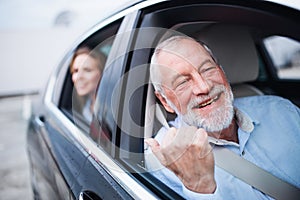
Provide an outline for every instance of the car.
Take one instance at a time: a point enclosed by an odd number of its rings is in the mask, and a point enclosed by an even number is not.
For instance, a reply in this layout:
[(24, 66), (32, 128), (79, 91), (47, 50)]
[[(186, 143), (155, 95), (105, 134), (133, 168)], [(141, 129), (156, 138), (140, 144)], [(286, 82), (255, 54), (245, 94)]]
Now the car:
[[(224, 69), (236, 97), (255, 95), (277, 95), (288, 99), (300, 107), (300, 56), (300, 9), (270, 1), (246, 0), (174, 0), (170, 1), (160, 0), (132, 1), (95, 25), (76, 41), (52, 74), (39, 100), (35, 104), (29, 123), (27, 134), (27, 146), (30, 165), (32, 187), (35, 199), (82, 199), (185, 199), (174, 190), (147, 171), (145, 163), (145, 149), (144, 138), (153, 136), (161, 127), (161, 115), (166, 121), (175, 116), (163, 110), (153, 93), (153, 88), (149, 81), (149, 63), (155, 47), (161, 40), (175, 34), (184, 34), (206, 43), (212, 50)], [(85, 117), (73, 107), (76, 97), (70, 69), (70, 64), (75, 51), (81, 46), (87, 46), (96, 51), (102, 52), (107, 58), (98, 88), (91, 123)]]

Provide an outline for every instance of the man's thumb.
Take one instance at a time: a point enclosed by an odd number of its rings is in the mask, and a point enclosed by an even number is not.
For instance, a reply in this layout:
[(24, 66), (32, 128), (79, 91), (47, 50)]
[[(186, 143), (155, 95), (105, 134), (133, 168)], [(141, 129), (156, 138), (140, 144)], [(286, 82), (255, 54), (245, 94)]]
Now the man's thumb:
[(155, 139), (151, 138), (147, 138), (143, 141), (149, 146), (150, 146), (151, 149), (153, 153), (159, 151), (160, 149), (160, 145)]

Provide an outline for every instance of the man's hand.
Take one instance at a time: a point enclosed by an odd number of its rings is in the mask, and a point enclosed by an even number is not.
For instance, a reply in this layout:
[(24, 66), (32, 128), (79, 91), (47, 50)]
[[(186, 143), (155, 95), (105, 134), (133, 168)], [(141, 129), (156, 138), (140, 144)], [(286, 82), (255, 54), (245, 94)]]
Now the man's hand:
[(179, 129), (171, 128), (169, 129), (160, 145), (155, 139), (151, 138), (146, 139), (145, 141), (151, 148), (154, 154), (163, 165), (175, 173), (186, 187), (190, 190), (200, 193), (213, 193), (216, 188), (216, 183), (214, 177), (214, 159), (211, 146), (208, 142), (208, 137), (207, 132), (203, 129), (198, 129), (192, 126), (186, 126)]

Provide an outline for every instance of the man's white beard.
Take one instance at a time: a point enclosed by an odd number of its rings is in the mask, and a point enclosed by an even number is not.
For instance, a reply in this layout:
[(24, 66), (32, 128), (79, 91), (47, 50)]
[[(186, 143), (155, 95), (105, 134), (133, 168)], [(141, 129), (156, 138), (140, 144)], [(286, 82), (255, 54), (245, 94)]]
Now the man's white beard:
[[(199, 97), (190, 101), (187, 108), (187, 113), (183, 115), (179, 113), (177, 108), (167, 99), (168, 104), (174, 109), (177, 114), (183, 121), (189, 125), (195, 126), (199, 128), (204, 128), (208, 132), (217, 132), (222, 130), (228, 127), (231, 123), (234, 115), (233, 102), (233, 95), (230, 89), (227, 90), (225, 86), (221, 85), (217, 85), (212, 89), (208, 95)], [(215, 95), (220, 93), (222, 91), (225, 96), (225, 102), (224, 106), (220, 106), (220, 107), (207, 114), (203, 115), (193, 112), (192, 108), (196, 105), (199, 105), (199, 103), (206, 99), (215, 97)]]

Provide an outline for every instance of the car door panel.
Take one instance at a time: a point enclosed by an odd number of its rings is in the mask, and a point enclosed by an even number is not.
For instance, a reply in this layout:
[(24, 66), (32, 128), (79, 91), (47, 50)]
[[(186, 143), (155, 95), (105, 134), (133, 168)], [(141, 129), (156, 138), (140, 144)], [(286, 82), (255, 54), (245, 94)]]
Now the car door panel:
[(67, 184), (58, 168), (52, 153), (49, 148), (50, 145), (45, 137), (48, 137), (49, 131), (44, 117), (32, 117), (34, 118), (29, 125), (27, 138), (28, 136), (28, 151), (30, 155), (31, 163), (35, 163), (32, 167), (32, 179), (34, 187), (33, 190), (35, 198), (40, 199), (70, 199), (70, 195)]

